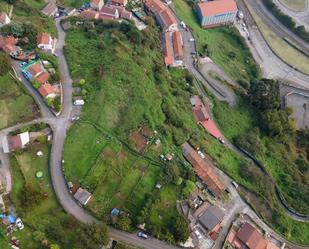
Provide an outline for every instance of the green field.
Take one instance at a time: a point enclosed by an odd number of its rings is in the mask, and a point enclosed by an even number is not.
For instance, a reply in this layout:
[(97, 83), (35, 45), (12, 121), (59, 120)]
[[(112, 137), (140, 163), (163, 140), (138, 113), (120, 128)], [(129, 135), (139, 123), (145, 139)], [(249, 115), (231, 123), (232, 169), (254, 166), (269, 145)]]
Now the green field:
[(0, 129), (10, 126), (19, 122), (24, 122), (29, 121), (39, 116), (39, 111), (34, 101), (25, 91), (22, 86), (18, 85), (22, 83), (18, 83), (8, 74), (4, 76), (0, 76)]
[[(88, 227), (81, 224), (63, 211), (58, 202), (55, 195), (51, 184), (48, 166), (49, 162), (49, 155), (50, 145), (46, 144), (46, 138), (40, 137), (26, 149), (15, 153), (11, 155), (11, 164), (13, 175), (13, 183), (12, 200), (18, 216), (23, 220), (25, 227), (23, 230), (15, 232), (11, 235), (15, 236), (20, 240), (21, 248), (34, 249), (38, 249), (42, 248), (41, 241), (46, 238), (50, 244), (56, 243), (62, 248), (74, 248), (78, 249), (89, 248), (97, 248), (91, 237), (85, 238), (85, 232)], [(43, 171), (43, 177), (39, 179), (35, 177), (37, 171)], [(85, 241), (91, 241), (93, 247), (89, 247), (85, 245)], [(43, 156), (39, 158), (36, 154), (39, 150), (43, 152)], [(5, 243), (0, 240), (0, 244)]]
[[(88, 188), (93, 193), (93, 197), (89, 204), (89, 209), (101, 218), (105, 217), (114, 206), (130, 213), (135, 226), (147, 201), (149, 195), (153, 195), (154, 188), (157, 182), (168, 182), (164, 173), (174, 162), (164, 165), (159, 158), (160, 153), (180, 152), (177, 146), (188, 140), (192, 129), (197, 129), (192, 114), (189, 100), (190, 92), (194, 92), (193, 88), (186, 85), (187, 72), (175, 69), (169, 71), (164, 68), (159, 46), (159, 31), (152, 26), (146, 34), (142, 34), (130, 25), (98, 24), (96, 28), (86, 32), (82, 30), (72, 30), (68, 32), (65, 51), (75, 84), (82, 88), (81, 92), (87, 101), (81, 115), (81, 121), (74, 125), (70, 131), (66, 140), (64, 155), (66, 176), (74, 182)], [(141, 123), (158, 132), (155, 139), (161, 139), (161, 145), (157, 147), (151, 141), (144, 154), (139, 154), (132, 150), (133, 146), (129, 138), (131, 132), (136, 131)], [(174, 217), (178, 216), (174, 200), (169, 207), (161, 212), (167, 211)], [(169, 190), (174, 188), (172, 200), (176, 199), (182, 188), (169, 183)], [(152, 224), (153, 220), (147, 220), (146, 226), (161, 226), (162, 235), (169, 224)], [(185, 177), (186, 169), (180, 169), (180, 177)], [(85, 83), (79, 85), (82, 78)], [(93, 32), (95, 36), (88, 36)]]
[[(225, 71), (229, 75), (236, 80), (249, 80), (259, 74), (257, 67), (248, 48), (238, 32), (234, 27), (226, 27), (204, 30), (200, 25), (196, 15), (192, 7), (188, 3), (184, 0), (175, 0), (174, 3), (178, 16), (193, 30), (193, 33), (197, 42), (198, 49), (200, 53), (205, 54), (204, 49), (206, 44), (208, 45), (209, 57)], [(232, 52), (234, 56), (229, 56)]]

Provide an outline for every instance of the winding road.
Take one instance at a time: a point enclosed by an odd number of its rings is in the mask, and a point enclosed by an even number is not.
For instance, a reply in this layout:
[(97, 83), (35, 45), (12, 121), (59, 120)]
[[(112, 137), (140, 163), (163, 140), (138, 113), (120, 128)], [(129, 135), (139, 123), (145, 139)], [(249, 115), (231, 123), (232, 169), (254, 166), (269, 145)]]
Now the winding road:
[[(71, 113), (73, 109), (72, 102), (72, 81), (63, 51), (65, 43), (65, 33), (61, 27), (60, 22), (61, 19), (56, 19), (56, 25), (58, 32), (58, 42), (56, 52), (59, 65), (63, 90), (63, 110), (59, 117), (51, 116), (51, 112), (46, 110), (47, 106), (41, 97), (31, 88), (29, 91), (40, 107), (43, 116), (44, 117), (27, 123), (17, 125), (0, 131), (0, 138), (14, 130), (28, 125), (33, 123), (44, 122), (49, 124), (53, 131), (53, 141), (50, 158), (50, 168), (52, 183), (59, 202), (66, 212), (70, 214), (82, 223), (93, 223), (99, 221), (91, 215), (77, 203), (69, 192), (67, 186), (62, 169), (61, 163), (62, 159), (65, 138), (71, 122)], [(208, 87), (220, 99), (226, 99), (217, 87), (206, 81), (205, 79), (196, 68), (190, 52), (196, 52), (195, 44), (188, 40), (193, 37), (191, 32), (181, 30), (184, 37), (185, 57), (185, 65), (197, 79)], [(168, 244), (159, 240), (152, 238), (146, 240), (139, 238), (134, 234), (127, 233), (110, 228), (110, 235), (111, 237), (139, 247), (154, 249), (172, 249), (177, 247)], [(264, 229), (264, 227), (277, 238), (284, 242), (285, 240), (273, 232), (267, 226), (250, 208), (240, 197), (235, 189), (230, 186), (233, 199), (233, 211), (229, 216), (224, 231), (220, 236), (224, 238), (228, 231), (229, 224), (242, 209), (254, 216), (258, 222)], [(9, 171), (7, 156), (0, 152), (0, 157), (6, 166), (4, 168)], [(202, 87), (197, 83), (196, 88), (206, 99), (207, 97)], [(12, 182), (9, 175), (7, 181), (7, 192), (10, 192)], [(292, 245), (292, 248), (300, 249), (307, 248), (301, 246)], [(23, 82), (28, 90), (28, 83), (23, 80)], [(220, 248), (221, 244), (217, 243), (215, 248)]]

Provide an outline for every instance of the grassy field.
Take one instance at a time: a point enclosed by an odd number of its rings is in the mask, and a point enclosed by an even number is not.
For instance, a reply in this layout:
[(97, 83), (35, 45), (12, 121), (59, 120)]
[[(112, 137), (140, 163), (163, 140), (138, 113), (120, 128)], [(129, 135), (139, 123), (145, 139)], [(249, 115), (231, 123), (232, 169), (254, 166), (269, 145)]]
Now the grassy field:
[(19, 122), (25, 121), (29, 121), (39, 116), (39, 110), (31, 96), (29, 96), (17, 82), (8, 74), (4, 76), (0, 76), (0, 129), (10, 126)]
[(280, 2), (288, 8), (294, 11), (303, 11), (307, 5), (306, 6), (306, 2), (308, 2), (308, 0), (279, 0)]
[[(93, 193), (93, 197), (89, 204), (89, 208), (100, 217), (105, 217), (113, 207), (117, 207), (130, 213), (132, 218), (135, 222), (147, 200), (147, 196), (151, 195), (157, 182), (163, 182), (164, 169), (158, 155), (179, 151), (178, 146), (188, 139), (192, 130), (198, 127), (194, 121), (191, 111), (189, 98), (193, 88), (187, 86), (185, 78), (188, 72), (175, 69), (168, 71), (164, 68), (159, 46), (159, 37), (158, 30), (153, 28), (146, 34), (142, 34), (138, 31), (131, 37), (131, 31), (126, 32), (121, 30), (131, 30), (131, 26), (119, 26), (115, 24), (106, 24), (102, 27), (97, 26), (95, 30), (87, 31), (96, 33), (93, 37), (83, 30), (72, 30), (68, 32), (65, 51), (75, 84), (82, 79), (86, 82), (81, 85), (86, 103), (81, 115), (81, 119), (71, 129), (66, 140), (64, 155), (66, 176), (74, 182), (88, 188)], [(137, 130), (140, 123), (145, 123), (150, 129), (157, 130), (156, 138), (161, 140), (161, 146), (152, 145), (147, 147), (146, 152), (142, 155), (132, 151), (132, 144), (129, 137), (132, 132)], [(173, 217), (177, 216), (174, 200), (171, 206)], [(179, 193), (174, 186), (173, 201)], [(141, 45), (138, 41), (139, 36), (143, 40)]]
[[(59, 209), (58, 203), (56, 199), (50, 182), (50, 178), (48, 169), (49, 149), (46, 145), (37, 144), (22, 152), (15, 153), (11, 158), (11, 163), (13, 170), (13, 181), (14, 181), (12, 197), (18, 213), (22, 219), (25, 225), (25, 229), (21, 231), (16, 232), (15, 236), (21, 241), (21, 245), (27, 245), (27, 248), (37, 248), (39, 243), (34, 240), (33, 233), (37, 228), (37, 224), (42, 224), (40, 220), (48, 219), (48, 215), (54, 210)], [(25, 208), (23, 202), (21, 202), (21, 195), (26, 184), (30, 184), (36, 189), (40, 189), (44, 194), (46, 196), (43, 201), (30, 210)], [(37, 171), (42, 171), (44, 176), (40, 179), (36, 179), (35, 175)], [(44, 156), (40, 157), (36, 156), (36, 152), (40, 150), (43, 152)]]
[[(199, 52), (204, 54), (204, 46), (208, 43), (208, 49), (210, 52), (210, 57), (229, 75), (236, 80), (248, 80), (252, 78), (252, 73), (256, 75), (257, 71), (256, 65), (249, 50), (246, 46), (236, 29), (232, 27), (225, 27), (213, 29), (208, 29), (206, 30), (202, 28), (192, 7), (184, 0), (175, 0), (174, 2), (178, 16), (192, 29), (197, 42)], [(235, 53), (235, 58), (229, 57), (230, 52)]]
[[(13, 14), (11, 20), (15, 23), (21, 24), (24, 23), (31, 23), (37, 28), (38, 32), (49, 32), (53, 37), (57, 36), (57, 32), (56, 28), (54, 24), (54, 20), (43, 15), (40, 11), (46, 4), (44, 0), (27, 0), (23, 1), (17, 1), (14, 5)], [(10, 10), (10, 6), (4, 1), (0, 1), (0, 9), (7, 12)]]
[[(254, 11), (250, 6), (248, 3), (247, 6), (250, 11), (250, 12), (258, 26), (263, 35), (265, 39), (272, 49), (282, 60), (298, 69), (298, 70), (307, 74), (309, 74), (309, 59), (307, 56), (300, 52), (274, 33), (263, 21)], [(294, 59), (297, 58), (297, 60)]]

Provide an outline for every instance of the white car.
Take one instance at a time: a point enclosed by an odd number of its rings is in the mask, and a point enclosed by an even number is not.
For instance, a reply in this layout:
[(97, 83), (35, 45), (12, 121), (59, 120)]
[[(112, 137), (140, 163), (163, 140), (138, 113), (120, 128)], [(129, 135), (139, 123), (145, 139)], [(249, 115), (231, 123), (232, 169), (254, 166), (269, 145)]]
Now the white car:
[(194, 231), (194, 232), (198, 239), (200, 240), (202, 237), (201, 233), (197, 230)]
[(203, 159), (205, 159), (205, 156), (199, 149), (197, 153), (201, 156), (200, 157)]
[(190, 38), (189, 41), (190, 42), (194, 42), (196, 40), (194, 38)]
[(16, 224), (19, 230), (20, 230), (24, 229), (24, 225), (21, 219), (19, 218), (17, 219), (15, 224)]

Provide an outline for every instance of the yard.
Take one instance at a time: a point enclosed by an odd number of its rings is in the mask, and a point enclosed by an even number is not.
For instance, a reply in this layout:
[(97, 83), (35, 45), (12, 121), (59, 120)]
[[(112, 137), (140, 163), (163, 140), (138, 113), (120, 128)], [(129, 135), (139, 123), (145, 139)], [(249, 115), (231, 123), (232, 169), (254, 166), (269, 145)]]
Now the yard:
[[(284, 61), (288, 64), (293, 66), (298, 69), (298, 70), (307, 74), (309, 73), (309, 58), (305, 55), (289, 44), (280, 37), (275, 34), (263, 21), (255, 12), (249, 4), (246, 4), (257, 25), (259, 28), (265, 39), (275, 53)], [(294, 59), (297, 58), (297, 60)]]
[[(210, 54), (209, 57), (216, 63), (229, 75), (236, 80), (246, 80), (248, 81), (257, 76), (258, 72), (257, 66), (249, 50), (245, 44), (237, 30), (233, 27), (224, 27), (206, 30), (202, 28), (193, 9), (192, 2), (184, 0), (175, 0), (174, 3), (178, 16), (192, 29), (197, 42), (199, 53), (205, 54), (204, 50), (207, 43)], [(236, 54), (235, 58), (230, 56), (231, 53)]]
[(39, 116), (39, 110), (31, 96), (28, 95), (20, 84), (15, 81), (9, 74), (4, 75), (0, 77), (0, 129), (10, 126), (19, 122), (24, 122), (29, 121)]

